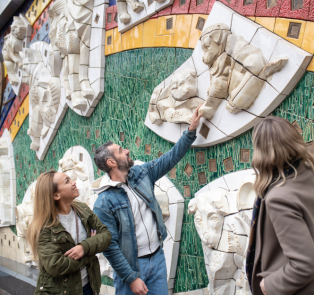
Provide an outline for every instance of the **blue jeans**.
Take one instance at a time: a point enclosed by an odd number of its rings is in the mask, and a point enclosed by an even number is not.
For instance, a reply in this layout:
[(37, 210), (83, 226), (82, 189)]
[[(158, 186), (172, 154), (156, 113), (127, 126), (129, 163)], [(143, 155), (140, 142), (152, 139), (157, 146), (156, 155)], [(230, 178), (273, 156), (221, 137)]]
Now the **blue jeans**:
[[(140, 271), (140, 278), (146, 285), (149, 291), (148, 291), (147, 295), (168, 295), (167, 272), (165, 259), (163, 250), (161, 248), (156, 254), (149, 258), (138, 258), (139, 265)], [(134, 294), (131, 290), (128, 283), (123, 283), (120, 277), (114, 272), (113, 276), (114, 278), (115, 295), (130, 295)]]
[(89, 283), (83, 287), (83, 295), (94, 295), (93, 291), (90, 285), (90, 283)]

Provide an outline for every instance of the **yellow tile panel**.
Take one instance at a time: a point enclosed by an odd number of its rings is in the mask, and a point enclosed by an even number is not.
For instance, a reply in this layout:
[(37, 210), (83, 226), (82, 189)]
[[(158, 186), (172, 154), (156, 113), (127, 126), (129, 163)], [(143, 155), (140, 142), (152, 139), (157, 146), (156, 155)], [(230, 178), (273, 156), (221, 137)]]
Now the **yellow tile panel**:
[(314, 59), (313, 57), (309, 65), (308, 66), (307, 71), (311, 71), (314, 72)]
[(122, 37), (121, 37), (122, 35), (118, 32), (118, 28), (114, 28), (113, 31), (114, 29), (114, 47), (113, 49), (114, 53), (121, 52), (122, 50), (122, 40), (121, 42)]
[(173, 47), (173, 35), (164, 35), (160, 36), (156, 36), (155, 39), (154, 47)]
[(22, 125), (24, 121), (29, 113), (29, 95), (27, 95), (24, 100), (20, 107), (9, 129), (11, 140), (13, 141)]
[(141, 48), (143, 45), (143, 23), (140, 24), (134, 27), (126, 32), (122, 34), (121, 39), (122, 37), (122, 50), (128, 50), (136, 48)]
[(31, 25), (33, 25), (42, 13), (47, 6), (49, 5), (52, 0), (34, 0), (28, 11), (27, 11), (25, 15), (28, 20), (30, 21)]
[[(156, 33), (156, 36), (165, 35), (169, 35), (174, 34), (176, 25), (176, 19), (177, 15), (169, 15), (167, 16), (163, 16), (158, 18)], [(168, 19), (171, 19), (172, 17), (172, 29), (167, 30), (166, 25)]]
[(4, 75), (5, 79), (7, 76), (7, 69), (4, 62), (3, 61)]
[(193, 14), (192, 22), (191, 27), (190, 35), (189, 39), (189, 43), (188, 47), (194, 49), (198, 41), (201, 34), (201, 31), (196, 28), (199, 20), (199, 18), (203, 18), (205, 21), (205, 23), (209, 15), (199, 14)]
[(307, 51), (312, 54), (314, 54), (314, 22), (309, 22), (309, 20), (306, 24), (303, 41), (302, 45), (302, 49), (306, 50)]
[(173, 44), (174, 47), (179, 47), (188, 48), (189, 44), (189, 38), (191, 29), (192, 19), (192, 15), (186, 15), (182, 14), (184, 15), (177, 15), (176, 17), (175, 30)]
[[(105, 48), (105, 55), (109, 55), (114, 53), (114, 35), (113, 37), (114, 33), (112, 28), (111, 30), (106, 31), (106, 35)], [(111, 43), (109, 46), (108, 44), (110, 41), (111, 39)]]
[(150, 19), (144, 22), (143, 33), (143, 47), (153, 47), (154, 45), (155, 40), (155, 36), (157, 25), (158, 19), (154, 18), (156, 19)]
[(246, 17), (250, 19), (253, 21), (255, 21), (255, 18), (257, 17), (251, 16)]
[[(302, 45), (305, 29), (306, 25), (306, 21), (302, 21), (294, 19), (293, 19), (276, 18), (275, 28), (274, 29), (274, 33), (275, 33), (280, 36), (299, 47), (303, 46)], [(294, 23), (301, 24), (301, 27), (299, 32), (299, 36), (297, 39), (295, 38), (288, 37), (288, 32), (290, 23)]]
[(255, 20), (255, 22), (261, 25), (267, 29), (273, 32), (274, 30), (276, 19), (275, 17), (256, 17)]

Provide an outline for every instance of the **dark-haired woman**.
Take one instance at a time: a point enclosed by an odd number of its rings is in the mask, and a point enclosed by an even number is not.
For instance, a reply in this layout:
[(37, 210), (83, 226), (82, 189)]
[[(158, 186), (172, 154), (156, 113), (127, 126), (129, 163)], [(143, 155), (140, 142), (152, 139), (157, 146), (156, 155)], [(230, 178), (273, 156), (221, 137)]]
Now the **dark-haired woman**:
[(254, 152), (252, 162), (252, 166), (257, 173), (257, 177), (254, 186), (258, 197), (254, 206), (250, 242), (247, 258), (247, 273), (253, 295), (288, 295), (292, 294), (305, 295), (314, 294), (314, 165), (314, 160), (307, 150), (305, 142), (296, 128), (285, 119), (276, 117), (269, 117), (264, 119), (255, 126), (253, 133)]
[(36, 183), (34, 205), (34, 215), (33, 220), (27, 232), (27, 239), (31, 246), (35, 259), (39, 261), (40, 271), (35, 294), (48, 295), (56, 294), (77, 295), (86, 295), (99, 294), (101, 285), (100, 268), (98, 260), (95, 254), (103, 251), (110, 245), (111, 239), (111, 235), (106, 226), (101, 223), (96, 215), (90, 210), (86, 204), (74, 200), (80, 195), (74, 181), (71, 181), (67, 175), (53, 171), (49, 171), (41, 175)]

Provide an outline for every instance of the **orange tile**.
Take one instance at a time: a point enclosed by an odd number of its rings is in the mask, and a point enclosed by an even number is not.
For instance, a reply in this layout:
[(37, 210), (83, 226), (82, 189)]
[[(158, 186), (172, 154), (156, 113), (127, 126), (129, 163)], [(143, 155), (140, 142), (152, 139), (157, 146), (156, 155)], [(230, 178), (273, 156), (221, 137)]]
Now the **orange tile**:
[[(158, 18), (156, 33), (156, 36), (165, 35), (170, 35), (175, 33), (176, 19), (177, 16), (175, 15), (169, 15), (167, 16), (163, 16)], [(167, 26), (166, 25), (168, 20), (169, 20), (172, 19), (172, 29), (167, 30)]]
[(113, 49), (114, 53), (121, 52), (122, 50), (122, 46), (121, 42), (122, 44), (121, 37), (122, 36), (118, 31), (118, 27), (117, 27), (113, 29), (114, 45)]
[(314, 22), (307, 21), (306, 24), (303, 41), (302, 46), (301, 48), (307, 51), (312, 54), (314, 54)]
[(122, 34), (121, 38), (122, 40), (122, 50), (128, 50), (137, 48), (141, 48), (143, 45), (143, 23), (140, 24), (132, 28), (126, 32)]
[[(114, 34), (113, 29), (111, 30), (106, 31), (106, 35), (105, 50), (105, 55), (109, 55), (114, 53), (114, 36), (113, 36)], [(109, 44), (110, 43), (112, 44)]]
[(195, 48), (196, 45), (198, 41), (201, 34), (201, 32), (200, 30), (196, 28), (198, 23), (199, 19), (200, 18), (204, 19), (206, 23), (206, 21), (208, 17), (208, 15), (200, 14), (193, 14), (192, 22), (191, 27), (190, 35), (189, 39), (189, 43), (188, 47), (191, 48)]
[(189, 46), (189, 40), (191, 28), (192, 20), (193, 16), (191, 15), (177, 15), (176, 17), (175, 30), (173, 44), (174, 47), (179, 47), (188, 48)]
[(150, 19), (144, 22), (143, 33), (143, 47), (153, 47), (154, 45), (155, 40), (155, 36), (157, 25), (158, 19)]
[(261, 25), (267, 29), (273, 32), (274, 30), (276, 19), (275, 17), (256, 17), (255, 20), (255, 22)]
[(173, 35), (164, 35), (160, 36), (156, 36), (155, 39), (154, 47), (173, 47)]

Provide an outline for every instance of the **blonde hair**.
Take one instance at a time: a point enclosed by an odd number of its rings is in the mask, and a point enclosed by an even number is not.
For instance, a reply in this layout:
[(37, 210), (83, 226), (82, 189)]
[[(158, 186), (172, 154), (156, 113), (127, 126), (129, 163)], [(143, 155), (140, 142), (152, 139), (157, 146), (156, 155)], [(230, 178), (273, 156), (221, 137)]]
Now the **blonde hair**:
[[(283, 181), (276, 186), (280, 186), (284, 184), (286, 180), (284, 169), (290, 166), (294, 169), (296, 178), (297, 172), (294, 166), (292, 165), (294, 161), (299, 160), (304, 163), (306, 162), (314, 173), (314, 160), (307, 150), (306, 145), (301, 135), (289, 121), (283, 118), (270, 116), (262, 120), (254, 127), (253, 134), (253, 139), (254, 149), (252, 162), (252, 166), (255, 171), (257, 176), (254, 185), (255, 192), (260, 198), (264, 197), (267, 189), (272, 182), (277, 183), (282, 177)], [(276, 177), (278, 172), (280, 174)]]
[[(35, 189), (34, 208), (34, 212), (33, 219), (27, 231), (26, 236), (26, 241), (30, 244), (35, 260), (39, 260), (37, 248), (39, 237), (43, 229), (53, 227), (59, 223), (59, 218), (56, 201), (54, 199), (54, 194), (58, 192), (57, 184), (53, 180), (56, 171), (51, 170), (51, 171), (41, 174), (38, 179), (36, 185)], [(74, 210), (79, 211), (77, 204), (73, 201), (72, 206)]]

